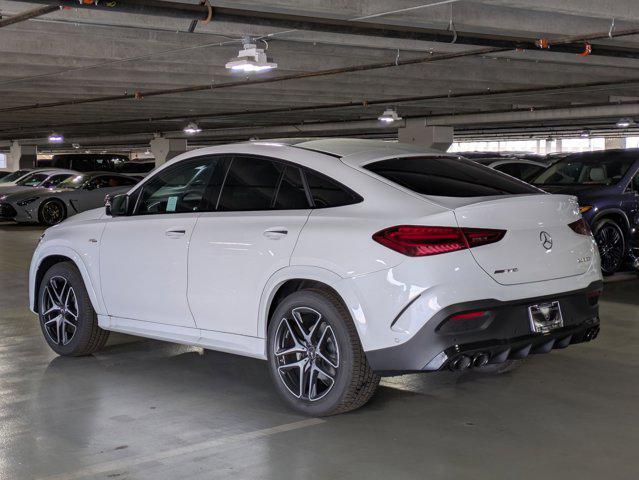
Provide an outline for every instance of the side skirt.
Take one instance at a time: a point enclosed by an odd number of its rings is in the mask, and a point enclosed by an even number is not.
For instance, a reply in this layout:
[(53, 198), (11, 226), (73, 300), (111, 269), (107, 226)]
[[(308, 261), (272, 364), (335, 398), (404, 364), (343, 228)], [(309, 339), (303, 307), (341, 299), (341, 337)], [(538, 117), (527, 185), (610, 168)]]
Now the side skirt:
[(98, 315), (98, 323), (100, 327), (106, 330), (159, 340), (187, 345), (266, 360), (266, 340), (261, 338), (195, 328), (177, 326), (104, 315)]

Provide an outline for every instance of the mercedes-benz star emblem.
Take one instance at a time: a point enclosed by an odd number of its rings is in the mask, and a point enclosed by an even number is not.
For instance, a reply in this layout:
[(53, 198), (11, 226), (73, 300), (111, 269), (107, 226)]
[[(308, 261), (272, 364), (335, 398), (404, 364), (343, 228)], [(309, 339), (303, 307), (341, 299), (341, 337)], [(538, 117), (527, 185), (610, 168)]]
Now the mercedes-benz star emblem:
[(544, 249), (549, 250), (551, 250), (553, 246), (553, 243), (551, 235), (547, 232), (543, 231), (540, 234), (540, 241)]

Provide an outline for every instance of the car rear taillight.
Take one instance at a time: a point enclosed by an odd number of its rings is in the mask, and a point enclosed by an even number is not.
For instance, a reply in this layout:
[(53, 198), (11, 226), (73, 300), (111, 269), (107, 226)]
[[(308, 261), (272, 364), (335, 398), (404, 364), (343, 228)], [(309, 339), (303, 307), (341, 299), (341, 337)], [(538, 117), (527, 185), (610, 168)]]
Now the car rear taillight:
[(582, 218), (578, 220), (567, 225), (573, 230), (573, 231), (579, 234), (584, 235), (591, 235), (591, 231), (588, 225), (585, 220)]
[(435, 255), (467, 249), (500, 241), (505, 236), (506, 230), (428, 226), (401, 225), (387, 228), (373, 235), (373, 240), (385, 246), (405, 255), (414, 257)]

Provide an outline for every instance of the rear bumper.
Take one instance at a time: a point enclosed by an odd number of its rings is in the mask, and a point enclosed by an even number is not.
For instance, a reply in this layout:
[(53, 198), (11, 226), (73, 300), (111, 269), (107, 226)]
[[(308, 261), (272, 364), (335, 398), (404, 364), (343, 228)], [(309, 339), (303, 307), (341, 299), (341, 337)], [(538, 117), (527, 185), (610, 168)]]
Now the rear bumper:
[[(374, 371), (386, 375), (463, 368), (469, 361), (495, 363), (500, 363), (510, 359), (524, 358), (530, 354), (545, 353), (574, 344), (592, 340), (599, 333), (599, 314), (598, 297), (592, 295), (602, 290), (602, 282), (598, 281), (583, 289), (552, 296), (537, 297), (505, 302), (494, 300), (482, 300), (453, 305), (443, 309), (424, 325), (409, 341), (397, 346), (366, 352), (368, 361)], [(533, 333), (528, 313), (529, 306), (549, 301), (559, 301), (564, 322), (563, 327), (547, 333)], [(450, 320), (451, 316), (470, 311), (487, 311), (487, 315), (480, 318), (464, 320)]]

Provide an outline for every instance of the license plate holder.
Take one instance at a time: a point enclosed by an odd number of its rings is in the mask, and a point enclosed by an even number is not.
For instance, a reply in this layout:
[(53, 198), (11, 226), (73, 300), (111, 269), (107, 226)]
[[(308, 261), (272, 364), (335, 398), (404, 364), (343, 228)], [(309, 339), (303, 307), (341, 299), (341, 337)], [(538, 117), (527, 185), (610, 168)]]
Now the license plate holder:
[(536, 333), (547, 333), (553, 330), (563, 327), (563, 318), (559, 301), (554, 301), (528, 306), (528, 311), (531, 328), (532, 331)]

